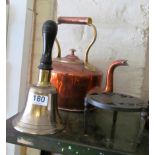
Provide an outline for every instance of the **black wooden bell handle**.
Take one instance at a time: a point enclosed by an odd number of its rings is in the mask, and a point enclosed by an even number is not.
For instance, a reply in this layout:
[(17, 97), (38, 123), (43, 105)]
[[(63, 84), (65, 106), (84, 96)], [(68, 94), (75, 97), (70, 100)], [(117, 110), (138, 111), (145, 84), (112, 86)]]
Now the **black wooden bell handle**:
[(51, 59), (53, 45), (56, 37), (57, 31), (57, 25), (54, 21), (50, 20), (46, 21), (43, 25), (42, 29), (43, 43), (43, 49), (42, 56), (40, 61), (40, 65), (38, 67), (39, 69), (50, 70), (52, 69), (52, 57)]

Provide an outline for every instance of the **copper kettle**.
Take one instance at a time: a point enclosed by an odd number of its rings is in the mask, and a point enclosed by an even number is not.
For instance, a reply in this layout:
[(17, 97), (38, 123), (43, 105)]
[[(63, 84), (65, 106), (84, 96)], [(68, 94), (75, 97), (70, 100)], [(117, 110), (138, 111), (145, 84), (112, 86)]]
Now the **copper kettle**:
[[(88, 54), (91, 47), (94, 43), (96, 39), (97, 35), (96, 27), (92, 24), (92, 19), (89, 17), (59, 17), (58, 20), (58, 24), (81, 24), (86, 25), (92, 28), (93, 32), (93, 38), (89, 45), (88, 46), (85, 52), (85, 56), (84, 61), (80, 60), (74, 53), (75, 53), (75, 49), (71, 49), (71, 54), (68, 55), (62, 58), (61, 55), (61, 51), (60, 46), (58, 40), (56, 40), (57, 45), (58, 49), (58, 54), (57, 58), (53, 59), (53, 69), (51, 73), (51, 84), (52, 84), (57, 88), (58, 94), (58, 108), (62, 110), (79, 112), (84, 110), (84, 99), (87, 93), (94, 88), (99, 88), (101, 87), (102, 77), (102, 71), (101, 71), (89, 63), (88, 58)], [(109, 69), (108, 71), (107, 78), (106, 91), (109, 91), (112, 87), (112, 81), (114, 68), (119, 65), (126, 65), (126, 61), (122, 60), (118, 61), (116, 61), (111, 64)]]

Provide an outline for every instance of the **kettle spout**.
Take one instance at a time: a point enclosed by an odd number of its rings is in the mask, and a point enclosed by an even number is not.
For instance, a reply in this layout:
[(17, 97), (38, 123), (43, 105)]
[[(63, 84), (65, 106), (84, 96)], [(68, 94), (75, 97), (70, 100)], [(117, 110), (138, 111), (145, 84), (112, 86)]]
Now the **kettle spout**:
[(127, 60), (115, 60), (115, 62), (114, 60), (110, 66), (109, 66), (106, 76), (106, 84), (104, 90), (104, 92), (109, 93), (109, 92), (113, 92), (113, 74), (116, 67), (121, 66), (128, 66)]

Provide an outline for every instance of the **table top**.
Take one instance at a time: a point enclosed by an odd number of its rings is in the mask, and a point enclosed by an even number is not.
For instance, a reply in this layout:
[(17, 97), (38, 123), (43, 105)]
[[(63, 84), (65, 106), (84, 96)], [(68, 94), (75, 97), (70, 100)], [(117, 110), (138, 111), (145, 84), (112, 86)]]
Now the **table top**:
[(112, 146), (106, 145), (109, 139), (109, 131), (111, 127), (112, 119), (112, 113), (97, 109), (98, 110), (91, 111), (91, 115), (88, 121), (91, 124), (88, 124), (88, 132), (86, 136), (84, 133), (83, 120), (83, 113), (79, 113), (65, 112), (61, 111), (60, 113), (65, 125), (65, 129), (61, 132), (51, 135), (33, 135), (19, 132), (14, 129), (12, 125), (12, 121), (16, 116), (16, 115), (7, 120), (6, 125), (6, 141), (9, 143), (35, 148), (42, 150), (50, 151), (54, 153), (60, 153), (66, 155), (97, 155), (148, 155), (148, 131), (143, 133), (143, 139), (140, 145), (135, 147), (134, 139), (138, 132), (138, 126), (139, 114), (131, 113), (126, 113), (122, 112), (118, 113), (118, 124), (116, 124), (116, 132), (115, 139)]

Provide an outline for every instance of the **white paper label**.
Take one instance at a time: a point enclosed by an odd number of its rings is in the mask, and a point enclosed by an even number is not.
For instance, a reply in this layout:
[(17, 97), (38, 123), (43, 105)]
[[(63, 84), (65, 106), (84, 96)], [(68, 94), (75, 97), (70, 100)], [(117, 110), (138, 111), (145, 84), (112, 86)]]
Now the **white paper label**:
[(36, 105), (47, 106), (48, 102), (48, 96), (41, 95), (35, 94), (31, 92), (30, 91), (28, 100), (34, 104)]

